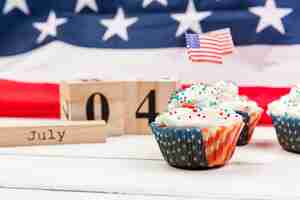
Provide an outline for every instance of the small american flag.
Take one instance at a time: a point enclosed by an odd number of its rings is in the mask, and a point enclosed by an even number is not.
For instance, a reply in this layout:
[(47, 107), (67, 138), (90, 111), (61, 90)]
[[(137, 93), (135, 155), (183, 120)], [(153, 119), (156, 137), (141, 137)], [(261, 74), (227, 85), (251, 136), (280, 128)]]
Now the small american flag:
[(223, 62), (223, 50), (221, 46), (220, 40), (218, 38), (211, 36), (196, 34), (187, 33), (185, 34), (186, 38), (186, 45), (189, 59), (193, 62), (206, 62), (211, 63), (222, 64)]
[(228, 28), (224, 29), (223, 29), (206, 33), (207, 36), (209, 36), (217, 38), (220, 40), (220, 45), (222, 49), (223, 53), (223, 55), (227, 55), (233, 53), (234, 51), (234, 44), (231, 32), (232, 31)]

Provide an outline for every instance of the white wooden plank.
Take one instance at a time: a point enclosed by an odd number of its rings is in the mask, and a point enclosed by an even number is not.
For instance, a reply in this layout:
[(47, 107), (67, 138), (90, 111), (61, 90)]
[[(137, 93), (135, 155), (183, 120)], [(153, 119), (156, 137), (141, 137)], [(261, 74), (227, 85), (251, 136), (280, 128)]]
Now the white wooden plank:
[(247, 146), (238, 148), (236, 153), (229, 165), (222, 168), (205, 171), (189, 171), (176, 169), (168, 166), (162, 159), (156, 145), (151, 136), (126, 136), (111, 138), (106, 144), (92, 145), (69, 145), (50, 147), (32, 147), (6, 148), (0, 150), (0, 187), (32, 188), (81, 191), (107, 193), (119, 193), (139, 195), (152, 195), (202, 198), (200, 197), (221, 198), (233, 197), (239, 199), (247, 198), (268, 199), (281, 198), (300, 199), (299, 183), (300, 175), (299, 171), (300, 165), (300, 155), (289, 153), (282, 150), (277, 143), (273, 128), (257, 128), (254, 143)]
[[(162, 159), (158, 148), (152, 148), (156, 146), (154, 139), (151, 135), (146, 137), (142, 136), (125, 136), (123, 137), (115, 137), (109, 138), (107, 144), (86, 144), (66, 145), (48, 146), (44, 146), (4, 148), (0, 148), (0, 154), (16, 154), (39, 155), (65, 156), (84, 157), (109, 157), (132, 158), (137, 158)], [(2, 118), (0, 119), (0, 124), (13, 124), (17, 125), (19, 124), (47, 122), (48, 123), (57, 123), (61, 120), (51, 120), (29, 119)]]
[(108, 138), (106, 143), (92, 144), (79, 144), (73, 145), (73, 144), (50, 146), (40, 146), (8, 148), (0, 148), (0, 155), (17, 155), (40, 156), (55, 156), (66, 157), (89, 158), (112, 158), (145, 159), (162, 159), (160, 152), (156, 145), (154, 138), (151, 136), (122, 136), (120, 137), (116, 137)]
[[(48, 190), (26, 189), (22, 189), (2, 188), (0, 191), (1, 196), (8, 200), (23, 200), (25, 196), (26, 199), (35, 200), (42, 200), (40, 199), (47, 200), (61, 199), (84, 200), (129, 200), (174, 200), (196, 200), (200, 199), (196, 197), (176, 196), (172, 195), (164, 196), (147, 194), (147, 195), (126, 194), (98, 193), (85, 192), (67, 191)], [(219, 200), (223, 197), (203, 196), (206, 200)], [(240, 200), (240, 198), (232, 197), (227, 197), (226, 200)], [(272, 199), (275, 200), (280, 198)]]
[(8, 187), (35, 188), (62, 190), (73, 190), (93, 192), (101, 192), (110, 193), (115, 192), (129, 194), (137, 194), (168, 195), (198, 197), (208, 196), (223, 197), (229, 196), (242, 198), (251, 197), (271, 199), (275, 196), (299, 198), (299, 187), (297, 174), (299, 166), (288, 167), (287, 171), (283, 170), (286, 164), (277, 164), (273, 166), (256, 163), (248, 163), (234, 162), (228, 166), (217, 170), (203, 171), (184, 171), (168, 167), (164, 162), (160, 161), (123, 160), (93, 159), (39, 158), (34, 158), (10, 156), (2, 156), (1, 161), (4, 164), (0, 167), (1, 171), (0, 185)]
[[(162, 159), (162, 157), (154, 139), (150, 134), (150, 136), (130, 135), (131, 136), (125, 135), (126, 136), (108, 138), (107, 143), (103, 144), (86, 144), (47, 146), (20, 147), (12, 148), (0, 148), (0, 154), (7, 154), (12, 155), (16, 154), (21, 155), (39, 155), (43, 156), (47, 155), (56, 156), (87, 157), (104, 158), (120, 158), (143, 159)], [(259, 127), (254, 134), (254, 142), (257, 141), (258, 145), (265, 141), (268, 143), (273, 143), (278, 146), (276, 138), (274, 129), (267, 127)], [(253, 148), (249, 151), (252, 152), (256, 150), (256, 148)], [(244, 151), (249, 148), (243, 148)], [(1, 117), (0, 120), (1, 123)]]

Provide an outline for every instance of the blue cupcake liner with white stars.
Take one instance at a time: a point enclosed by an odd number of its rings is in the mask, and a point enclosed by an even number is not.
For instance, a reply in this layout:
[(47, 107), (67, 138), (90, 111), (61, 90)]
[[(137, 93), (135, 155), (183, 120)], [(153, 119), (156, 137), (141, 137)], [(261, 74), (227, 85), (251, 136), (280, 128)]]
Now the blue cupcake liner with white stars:
[(159, 127), (158, 123), (152, 122), (150, 126), (164, 158), (168, 163), (170, 165), (174, 167), (186, 169), (206, 169), (209, 167), (206, 159), (205, 152), (205, 146), (203, 140), (202, 134), (200, 128), (188, 128), (166, 127)]
[(275, 127), (278, 140), (282, 148), (286, 150), (291, 152), (300, 153), (300, 118), (296, 118), (285, 116), (277, 116), (271, 115), (273, 124), (274, 128)]
[(244, 124), (245, 124), (242, 130), (239, 138), (237, 144), (237, 146), (243, 146), (248, 144), (249, 142), (249, 127), (250, 117), (248, 113), (240, 111), (237, 111), (235, 112), (242, 116)]

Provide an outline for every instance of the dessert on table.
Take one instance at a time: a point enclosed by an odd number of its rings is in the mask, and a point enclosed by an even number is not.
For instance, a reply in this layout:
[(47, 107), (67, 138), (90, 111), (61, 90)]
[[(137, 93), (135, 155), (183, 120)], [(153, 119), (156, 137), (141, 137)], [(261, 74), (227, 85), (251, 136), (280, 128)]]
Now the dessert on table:
[(201, 83), (191, 84), (184, 84), (171, 95), (170, 102), (168, 108), (169, 109), (176, 107), (185, 107), (191, 105), (195, 105), (200, 108), (207, 107), (218, 107), (231, 108), (243, 117), (245, 125), (238, 141), (238, 145), (245, 145), (249, 143), (252, 137), (254, 130), (260, 119), (262, 114), (263, 109), (258, 106), (256, 102), (250, 100), (245, 96), (240, 96), (238, 92), (238, 87), (235, 83), (227, 81), (219, 81), (212, 84)]
[(268, 105), (268, 114), (271, 116), (273, 124), (276, 130), (278, 140), (283, 149), (293, 152), (300, 153), (300, 83), (292, 88), (289, 94), (283, 96), (279, 99), (274, 101)]
[(231, 109), (216, 107), (204, 107), (202, 108), (190, 105), (190, 106), (177, 107), (171, 108), (157, 117), (155, 122), (151, 123), (151, 127), (164, 159), (172, 166), (187, 169), (203, 169), (221, 166), (225, 165), (231, 158), (235, 150), (237, 142), (244, 124), (242, 117)]

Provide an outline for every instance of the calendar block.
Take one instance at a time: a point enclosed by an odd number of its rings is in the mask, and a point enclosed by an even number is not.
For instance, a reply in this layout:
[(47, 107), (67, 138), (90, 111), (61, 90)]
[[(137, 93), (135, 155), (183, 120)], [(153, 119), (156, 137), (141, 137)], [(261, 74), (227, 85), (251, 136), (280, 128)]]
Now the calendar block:
[(150, 132), (149, 123), (155, 120), (155, 118), (158, 114), (166, 109), (171, 92), (175, 90), (176, 86), (176, 81), (133, 81), (131, 82), (126, 82), (126, 104), (125, 108), (126, 114), (125, 130), (126, 134), (149, 134)]
[(0, 145), (1, 147), (8, 146), (17, 146), (40, 145), (65, 144), (94, 143), (101, 143), (105, 142), (106, 136), (106, 127), (104, 121), (95, 121), (91, 122), (85, 121), (62, 121), (26, 120), (22, 121), (18, 120), (9, 120), (7, 121), (1, 121), (0, 128), (1, 136)]
[(150, 134), (149, 123), (154, 121), (155, 117), (166, 108), (170, 94), (176, 87), (176, 81), (100, 81), (90, 80), (88, 81), (79, 81), (63, 82), (60, 87), (61, 101), (61, 111), (62, 119), (73, 120), (93, 120), (98, 119), (105, 120), (109, 128), (107, 127), (108, 135), (135, 134)]
[(86, 81), (74, 81), (62, 82), (60, 85), (61, 107), (61, 115), (62, 119), (73, 120), (105, 120), (109, 127), (107, 135), (120, 135), (124, 133), (125, 125), (124, 108), (125, 110), (124, 103), (125, 99), (124, 92), (124, 82), (120, 81), (105, 81), (90, 80)]

